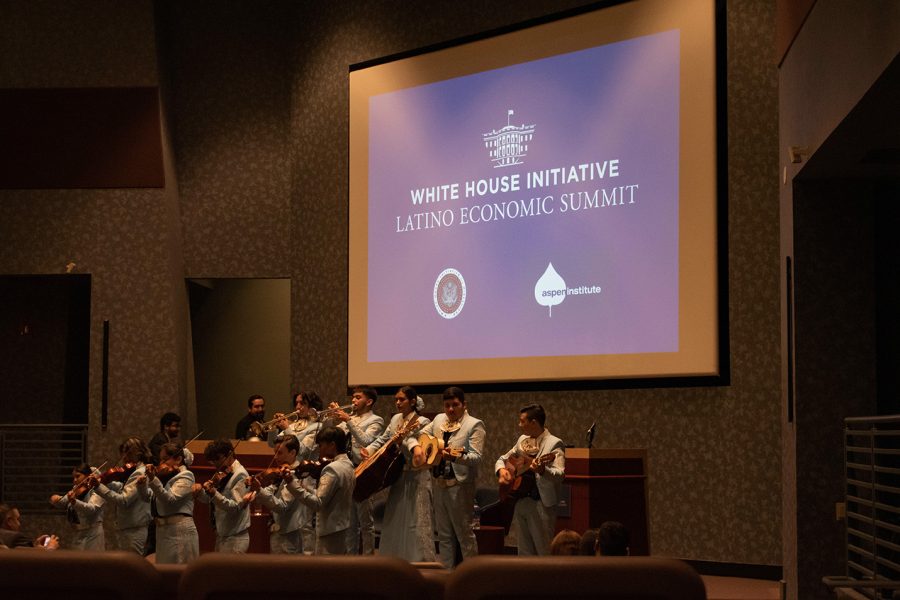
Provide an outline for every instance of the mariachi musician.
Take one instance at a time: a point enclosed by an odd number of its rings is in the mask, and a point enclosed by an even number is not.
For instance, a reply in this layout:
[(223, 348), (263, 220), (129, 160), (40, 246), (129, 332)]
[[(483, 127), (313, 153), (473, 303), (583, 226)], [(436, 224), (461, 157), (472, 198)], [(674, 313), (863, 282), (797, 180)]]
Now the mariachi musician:
[(322, 429), (316, 437), (320, 460), (328, 462), (322, 469), (315, 491), (309, 490), (293, 477), (289, 469), (284, 473), (290, 493), (294, 494), (300, 501), (317, 513), (315, 554), (348, 554), (349, 547), (348, 538), (351, 522), (351, 513), (355, 480), (353, 465), (346, 453), (347, 436), (344, 432), (334, 427), (329, 426)]
[[(390, 487), (385, 508), (378, 554), (400, 557), (412, 562), (433, 562), (435, 558), (433, 539), (432, 488), (430, 472), (424, 469), (414, 468), (412, 447), (416, 448), (419, 455), (417, 467), (425, 461), (421, 448), (417, 443), (413, 431), (406, 439), (400, 441), (400, 447), (405, 460), (402, 472), (399, 477)], [(392, 416), (386, 431), (361, 452), (365, 458), (380, 448), (402, 428), (415, 419), (422, 429), (431, 421), (418, 413), (424, 409), (424, 402), (412, 386), (403, 386), (395, 393), (395, 401), (398, 413)]]
[(70, 548), (74, 550), (90, 550), (101, 551), (105, 550), (105, 539), (103, 526), (104, 504), (104, 499), (93, 490), (94, 485), (91, 476), (95, 471), (88, 465), (83, 463), (73, 470), (73, 488), (64, 495), (53, 494), (49, 501), (55, 507), (65, 509), (67, 513), (67, 519), (74, 531), (74, 536)]
[(161, 447), (159, 455), (159, 465), (147, 465), (145, 474), (137, 479), (138, 489), (142, 496), (151, 502), (152, 511), (157, 515), (154, 520), (156, 527), (156, 564), (186, 563), (199, 556), (199, 538), (193, 518), (194, 499), (192, 492), (194, 481), (193, 473), (184, 466), (185, 456), (184, 451), (180, 444), (169, 442)]
[[(317, 417), (324, 405), (315, 391), (303, 391), (293, 394), (294, 413), (287, 415), (276, 413), (275, 427), (279, 432), (275, 435), (270, 437), (270, 445), (278, 444), (287, 435), (295, 436), (300, 444), (297, 456), (297, 461), (316, 461), (319, 457), (319, 451), (315, 439), (322, 426)], [(301, 514), (301, 524), (302, 552), (307, 555), (313, 554), (316, 543), (316, 537), (314, 520), (315, 512), (304, 505)], [(310, 477), (305, 477), (299, 483), (309, 491), (314, 491), (316, 487), (316, 481)]]
[[(464, 391), (458, 387), (448, 387), (443, 394), (444, 413), (438, 415), (421, 431), (435, 437), (441, 444), (440, 463), (432, 469), (434, 487), (433, 491), (435, 519), (438, 533), (441, 562), (448, 568), (454, 567), (457, 546), (464, 559), (477, 555), (477, 546), (472, 521), (478, 465), (481, 461), (485, 436), (484, 422), (468, 414)], [(411, 444), (415, 462), (421, 462), (423, 449), (418, 441)]]
[[(348, 433), (348, 454), (355, 468), (362, 460), (361, 451), (374, 441), (384, 431), (384, 419), (371, 411), (378, 397), (376, 390), (369, 386), (355, 386), (352, 395), (352, 416), (333, 403), (329, 407), (334, 414), (334, 419), (339, 422), (336, 427)], [(372, 497), (353, 503), (350, 548), (350, 554), (374, 555), (374, 528)], [(357, 543), (356, 539), (361, 539), (361, 546)]]
[(309, 520), (309, 509), (288, 491), (284, 470), (294, 471), (300, 464), (297, 458), (300, 445), (298, 439), (293, 436), (286, 436), (276, 446), (272, 462), (273, 466), (263, 472), (246, 479), (250, 490), (257, 492), (257, 502), (267, 508), (271, 513), (272, 521), (270, 528), (270, 551), (274, 554), (300, 554), (303, 550), (300, 527)]
[(139, 437), (129, 437), (119, 445), (120, 459), (118, 465), (97, 478), (96, 492), (107, 501), (116, 506), (117, 538), (117, 549), (136, 553), (143, 557), (148, 531), (147, 527), (151, 519), (150, 502), (139, 494), (137, 480), (145, 474), (145, 464), (151, 462), (150, 451), (146, 444)]
[(247, 492), (247, 487), (243, 482), (249, 475), (247, 471), (235, 457), (234, 447), (228, 439), (218, 439), (208, 443), (204, 452), (206, 459), (215, 467), (216, 471), (211, 478), (202, 484), (194, 484), (193, 489), (196, 498), (210, 506), (213, 527), (216, 532), (215, 552), (227, 553), (246, 553), (249, 547), (250, 512), (249, 505), (255, 496), (255, 492)]
[[(519, 426), (522, 433), (514, 446), (496, 461), (495, 468), (502, 494), (509, 489), (514, 506), (513, 519), (518, 531), (518, 555), (549, 555), (550, 543), (555, 531), (556, 513), (565, 472), (565, 447), (563, 441), (552, 435), (545, 427), (545, 411), (541, 405), (533, 404), (521, 409), (519, 413)], [(519, 485), (513, 493), (514, 484)]]

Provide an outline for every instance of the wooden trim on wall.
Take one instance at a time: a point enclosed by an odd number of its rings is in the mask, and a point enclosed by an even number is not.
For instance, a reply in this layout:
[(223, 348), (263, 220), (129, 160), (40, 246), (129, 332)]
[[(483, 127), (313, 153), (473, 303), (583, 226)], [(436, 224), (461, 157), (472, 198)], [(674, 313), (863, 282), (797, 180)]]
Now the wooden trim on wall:
[(162, 153), (159, 95), (157, 87), (135, 87), (131, 88), (70, 88), (0, 89), (0, 137), (3, 141), (2, 159), (0, 163), (0, 189), (85, 188), (160, 188), (165, 186)]

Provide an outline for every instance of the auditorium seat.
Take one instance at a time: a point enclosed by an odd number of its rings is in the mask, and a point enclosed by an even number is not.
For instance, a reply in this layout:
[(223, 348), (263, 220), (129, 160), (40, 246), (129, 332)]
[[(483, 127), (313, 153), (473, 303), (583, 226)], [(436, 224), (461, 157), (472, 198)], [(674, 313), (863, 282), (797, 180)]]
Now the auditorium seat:
[(186, 564), (155, 564), (154, 566), (160, 576), (160, 587), (162, 594), (158, 597), (172, 600), (176, 600), (178, 592), (181, 577), (187, 566)]
[(209, 553), (201, 556), (187, 566), (181, 578), (178, 596), (180, 600), (244, 600), (263, 597), (284, 600), (307, 598), (327, 598), (331, 600), (394, 600), (422, 600), (429, 597), (429, 589), (423, 578), (411, 564), (398, 558), (373, 556), (301, 556), (246, 554), (240, 555)]
[(152, 600), (160, 597), (160, 576), (149, 562), (133, 553), (73, 551), (65, 550), (51, 551), (22, 549), (0, 552), (0, 598), (8, 599), (49, 600)]
[(544, 557), (479, 556), (464, 561), (446, 581), (445, 600), (486, 600), (504, 598), (541, 598), (567, 600), (623, 599), (638, 600), (705, 600), (706, 596), (703, 582), (699, 575), (685, 563), (677, 560), (647, 557), (584, 557), (578, 556)]
[(413, 562), (411, 563), (419, 572), (425, 581), (427, 591), (426, 600), (443, 600), (446, 583), (452, 572), (445, 568), (442, 563), (436, 562)]

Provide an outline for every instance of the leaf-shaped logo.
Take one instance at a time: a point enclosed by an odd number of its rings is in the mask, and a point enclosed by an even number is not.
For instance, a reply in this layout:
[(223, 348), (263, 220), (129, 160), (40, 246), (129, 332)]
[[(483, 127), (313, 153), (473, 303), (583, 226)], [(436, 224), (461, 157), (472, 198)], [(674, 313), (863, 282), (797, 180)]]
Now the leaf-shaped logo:
[(535, 299), (540, 305), (549, 307), (549, 314), (552, 318), (552, 306), (562, 303), (566, 296), (566, 284), (562, 277), (558, 274), (551, 263), (548, 263), (548, 267), (536, 283), (534, 290)]

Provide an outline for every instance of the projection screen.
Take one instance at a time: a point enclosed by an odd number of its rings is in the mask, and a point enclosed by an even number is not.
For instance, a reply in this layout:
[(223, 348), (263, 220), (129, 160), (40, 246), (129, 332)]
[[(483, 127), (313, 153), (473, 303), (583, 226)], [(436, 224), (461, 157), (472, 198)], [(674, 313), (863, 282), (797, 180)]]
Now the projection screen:
[(720, 272), (724, 158), (717, 86), (717, 3), (712, 0), (637, 0), (509, 29), (501, 33), (350, 67), (350, 116), (348, 384), (445, 384), (715, 377), (722, 373)]

